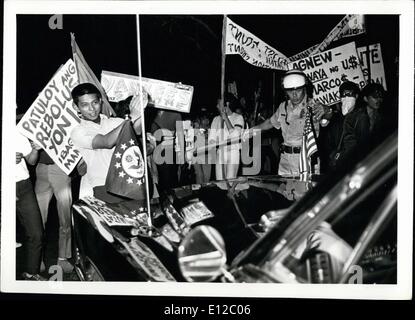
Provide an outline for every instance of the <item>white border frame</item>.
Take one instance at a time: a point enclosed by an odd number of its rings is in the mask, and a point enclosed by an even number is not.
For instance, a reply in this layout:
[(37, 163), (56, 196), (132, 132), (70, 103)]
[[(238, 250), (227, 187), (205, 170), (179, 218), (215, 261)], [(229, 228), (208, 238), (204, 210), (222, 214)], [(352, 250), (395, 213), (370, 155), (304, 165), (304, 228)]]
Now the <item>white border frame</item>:
[[(2, 127), (3, 131), (2, 144), (2, 173), (1, 274), (1, 291), (27, 293), (143, 295), (233, 297), (273, 297), (318, 298), (376, 299), (410, 299), (412, 294), (413, 192), (413, 156), (414, 82), (413, 78), (414, 62), (414, 5), (412, 1), (257, 1), (225, 1), (150, 1), (144, 2), (118, 1), (17, 1), (6, 0), (5, 5), (4, 35), (3, 112)], [(148, 14), (330, 14), (400, 14), (399, 106), (398, 195), (398, 270), (397, 285), (328, 285), (306, 284), (297, 285), (279, 284), (265, 284), (157, 283), (139, 282), (117, 283), (40, 282), (16, 281), (15, 276), (16, 251), (15, 246), (15, 179), (13, 169), (15, 165), (12, 133), (14, 132), (16, 95), (16, 14), (131, 14), (133, 13)]]

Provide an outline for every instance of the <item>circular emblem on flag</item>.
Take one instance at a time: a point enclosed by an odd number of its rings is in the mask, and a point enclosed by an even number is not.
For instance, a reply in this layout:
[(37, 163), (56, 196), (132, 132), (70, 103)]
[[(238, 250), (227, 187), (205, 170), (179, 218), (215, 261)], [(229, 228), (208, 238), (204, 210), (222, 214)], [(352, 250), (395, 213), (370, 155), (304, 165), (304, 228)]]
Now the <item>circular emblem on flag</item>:
[(141, 154), (141, 151), (138, 146), (132, 146), (127, 149), (124, 152), (121, 159), (121, 162), (123, 170), (130, 176), (134, 178), (142, 178), (144, 174), (144, 163), (143, 158)]

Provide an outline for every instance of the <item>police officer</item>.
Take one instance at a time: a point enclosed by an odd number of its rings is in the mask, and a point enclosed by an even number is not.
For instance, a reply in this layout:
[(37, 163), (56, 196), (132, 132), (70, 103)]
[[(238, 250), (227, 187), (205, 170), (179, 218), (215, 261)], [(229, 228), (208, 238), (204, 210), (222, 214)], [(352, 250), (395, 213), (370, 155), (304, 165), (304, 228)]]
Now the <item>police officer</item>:
[(299, 155), (301, 150), (302, 138), (305, 120), (307, 112), (307, 107), (311, 107), (313, 116), (313, 121), (316, 134), (318, 134), (320, 122), (324, 123), (323, 118), (329, 121), (331, 113), (331, 109), (317, 101), (311, 99), (311, 94), (307, 92), (307, 79), (305, 74), (298, 70), (290, 70), (283, 76), (282, 85), (286, 95), (286, 101), (282, 102), (277, 110), (270, 118), (250, 129), (255, 132), (255, 129), (264, 130), (268, 130), (272, 128), (281, 129), (284, 142), (281, 146), (281, 156), (278, 170), (278, 174), (282, 174), (295, 175), (299, 174)]

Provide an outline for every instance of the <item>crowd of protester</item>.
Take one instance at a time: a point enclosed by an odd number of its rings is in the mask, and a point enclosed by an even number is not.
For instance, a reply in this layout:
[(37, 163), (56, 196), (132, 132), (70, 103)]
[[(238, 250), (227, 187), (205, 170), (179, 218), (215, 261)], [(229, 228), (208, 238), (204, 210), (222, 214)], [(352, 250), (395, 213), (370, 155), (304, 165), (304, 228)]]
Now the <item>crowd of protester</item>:
[[(263, 100), (263, 90), (261, 82), (256, 89), (239, 95), (231, 92), (226, 93), (223, 101), (218, 99), (216, 108), (201, 107), (187, 114), (147, 107), (142, 115), (141, 99), (131, 97), (113, 106), (118, 117), (108, 117), (101, 113), (102, 101), (100, 91), (92, 84), (80, 84), (71, 93), (82, 122), (72, 131), (71, 137), (74, 144), (81, 152), (82, 158), (71, 176), (67, 176), (39, 146), (19, 134), (16, 155), (17, 216), (25, 234), (23, 246), (25, 260), (22, 274), (17, 277), (28, 280), (43, 280), (40, 274), (44, 269), (44, 257), (42, 251), (44, 232), (52, 196), (55, 196), (59, 223), (58, 257), (56, 263), (61, 266), (64, 272), (71, 272), (73, 268), (71, 241), (71, 205), (75, 199), (93, 195), (95, 187), (104, 185), (113, 151), (120, 131), (126, 120), (131, 122), (140, 142), (142, 131), (140, 118), (145, 116), (146, 148), (148, 167), (148, 174), (151, 178), (152, 196), (157, 197), (160, 192), (183, 185), (207, 183), (212, 180), (232, 179), (241, 174), (241, 144), (261, 130), (261, 174), (298, 175), (302, 139), (307, 121), (311, 121), (316, 138), (318, 149), (313, 166), (314, 173), (327, 174), (338, 166), (352, 154), (355, 147), (368, 145), (397, 127), (397, 123), (385, 112), (386, 92), (381, 84), (372, 83), (365, 86), (362, 91), (354, 82), (344, 82), (339, 89), (341, 102), (331, 106), (326, 106), (313, 99), (311, 86), (306, 76), (301, 71), (293, 70), (286, 73), (282, 80), (284, 100), (274, 109)], [(35, 176), (30, 179), (27, 164), (36, 167)], [(173, 154), (172, 161), (163, 164), (165, 154)], [(214, 146), (205, 152), (194, 153), (207, 145)], [(74, 191), (74, 181), (81, 179), (79, 189)], [(235, 144), (222, 144), (228, 139), (238, 139)]]

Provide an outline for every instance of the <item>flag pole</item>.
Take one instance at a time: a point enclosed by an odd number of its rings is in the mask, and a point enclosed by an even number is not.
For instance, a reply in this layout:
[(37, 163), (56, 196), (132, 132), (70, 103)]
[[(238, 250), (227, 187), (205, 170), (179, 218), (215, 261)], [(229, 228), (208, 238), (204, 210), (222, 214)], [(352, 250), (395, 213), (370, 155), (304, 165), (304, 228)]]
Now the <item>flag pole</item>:
[(225, 71), (226, 51), (226, 27), (227, 15), (224, 15), (223, 21), (222, 36), (222, 40), (221, 49), (222, 53), (221, 66), (221, 99), (223, 104), (225, 103), (224, 99), (225, 85)]
[(273, 69), (272, 78), (272, 101), (273, 115), (276, 111), (276, 75), (274, 70)]
[(370, 55), (370, 45), (368, 37), (368, 31), (367, 20), (365, 16), (362, 17), (364, 17), (364, 21), (366, 32), (366, 58), (368, 77), (368, 83), (371, 83), (371, 72)]
[[(224, 107), (225, 105), (225, 93), (225, 72), (226, 52), (226, 35), (227, 19), (227, 15), (224, 15), (223, 20), (222, 36), (221, 51), (222, 55), (221, 56), (221, 100)], [(223, 176), (226, 180), (226, 168), (225, 163), (222, 163), (222, 170)], [(223, 157), (220, 157), (219, 161), (221, 161)]]
[(144, 115), (143, 96), (142, 76), (141, 59), (141, 52), (140, 37), (139, 20), (139, 16), (137, 13), (136, 17), (137, 39), (138, 66), (139, 84), (140, 99), (141, 117), (142, 140), (143, 150), (144, 165), (145, 175), (146, 199), (147, 209), (147, 222), (149, 229), (150, 235), (153, 228), (152, 213), (151, 214), (150, 198), (149, 185), (148, 172), (147, 157), (146, 142), (145, 119)]

